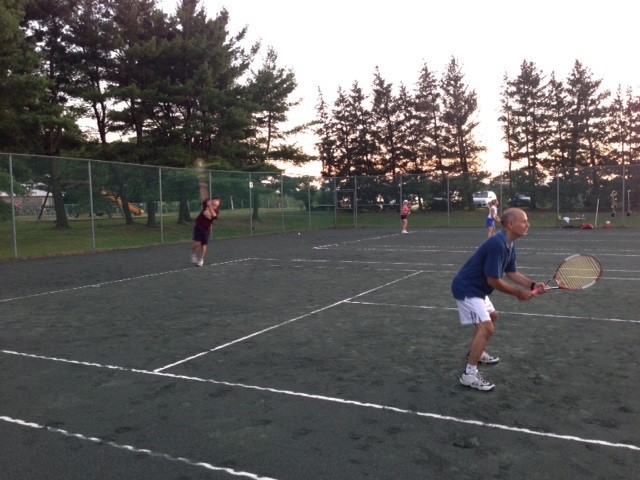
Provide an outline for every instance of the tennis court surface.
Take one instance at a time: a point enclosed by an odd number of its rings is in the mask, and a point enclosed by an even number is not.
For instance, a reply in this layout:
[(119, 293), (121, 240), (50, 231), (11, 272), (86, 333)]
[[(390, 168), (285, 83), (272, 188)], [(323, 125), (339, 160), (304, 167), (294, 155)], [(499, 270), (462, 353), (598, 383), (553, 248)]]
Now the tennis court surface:
[(500, 365), (479, 368), (496, 389), (485, 394), (458, 384), (472, 330), (460, 326), (450, 288), (452, 276), (486, 237), (485, 229), (419, 229), (402, 236), (397, 229), (347, 229), (213, 241), (203, 268), (190, 264), (188, 244), (0, 264), (0, 477), (4, 479), (268, 479), (289, 480), (336, 479), (431, 479), (636, 478), (640, 467), (640, 325), (638, 291), (640, 284), (640, 237), (637, 230), (534, 229), (518, 242), (518, 266), (527, 276), (545, 282), (564, 258), (574, 253), (588, 253), (600, 258), (605, 272), (598, 285), (579, 293), (556, 291), (523, 303), (498, 292), (491, 297), (501, 316), (488, 352), (501, 357)]

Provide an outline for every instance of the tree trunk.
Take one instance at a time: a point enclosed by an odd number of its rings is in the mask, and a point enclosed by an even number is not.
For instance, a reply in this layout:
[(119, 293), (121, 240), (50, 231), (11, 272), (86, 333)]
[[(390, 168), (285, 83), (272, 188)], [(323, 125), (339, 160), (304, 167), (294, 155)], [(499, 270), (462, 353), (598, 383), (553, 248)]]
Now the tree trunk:
[(178, 224), (183, 225), (187, 223), (191, 223), (192, 221), (189, 210), (188, 206), (188, 202), (186, 199), (182, 199), (179, 201)]
[(147, 203), (147, 222), (146, 226), (150, 228), (153, 228), (158, 226), (156, 219), (156, 215), (157, 205), (155, 201), (150, 201), (148, 202)]
[(58, 166), (58, 159), (53, 158), (50, 160), (51, 170), (50, 187), (54, 203), (54, 207), (56, 214), (56, 228), (63, 229), (69, 229), (69, 224), (65, 209), (61, 182), (60, 181), (60, 175)]

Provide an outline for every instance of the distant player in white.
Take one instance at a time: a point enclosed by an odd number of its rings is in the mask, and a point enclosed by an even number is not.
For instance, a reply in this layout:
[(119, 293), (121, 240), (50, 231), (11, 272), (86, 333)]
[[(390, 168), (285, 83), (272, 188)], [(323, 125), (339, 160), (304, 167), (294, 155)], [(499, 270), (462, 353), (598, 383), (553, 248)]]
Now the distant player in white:
[(486, 222), (488, 233), (488, 237), (491, 237), (496, 231), (496, 222), (500, 222), (500, 218), (498, 215), (498, 211), (497, 206), (499, 202), (496, 198), (490, 202), (489, 213)]

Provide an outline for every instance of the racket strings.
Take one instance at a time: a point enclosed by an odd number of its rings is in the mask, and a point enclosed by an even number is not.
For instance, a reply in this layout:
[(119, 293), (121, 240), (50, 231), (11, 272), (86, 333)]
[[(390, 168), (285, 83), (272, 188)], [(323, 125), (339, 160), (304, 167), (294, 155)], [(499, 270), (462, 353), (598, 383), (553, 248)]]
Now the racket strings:
[(571, 289), (584, 289), (596, 282), (600, 277), (602, 273), (602, 268), (599, 261), (594, 257), (587, 255), (574, 255), (566, 260), (558, 269), (555, 276), (555, 280), (558, 285), (564, 288)]

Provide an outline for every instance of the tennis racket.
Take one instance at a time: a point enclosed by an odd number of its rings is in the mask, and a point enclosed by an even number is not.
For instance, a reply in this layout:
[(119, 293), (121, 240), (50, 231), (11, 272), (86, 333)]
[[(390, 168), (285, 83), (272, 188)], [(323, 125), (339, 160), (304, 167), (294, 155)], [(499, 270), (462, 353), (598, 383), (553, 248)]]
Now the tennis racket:
[(198, 184), (201, 185), (207, 180), (207, 175), (205, 169), (204, 160), (201, 158), (199, 158), (195, 160), (194, 165), (195, 169), (198, 179)]
[[(592, 286), (601, 278), (603, 271), (601, 264), (598, 259), (591, 255), (585, 254), (574, 254), (565, 259), (558, 267), (554, 274), (545, 285), (547, 285), (553, 280), (557, 286), (551, 286), (550, 289), (562, 289), (576, 291), (583, 290)], [(539, 290), (534, 290), (534, 295), (540, 294)]]

